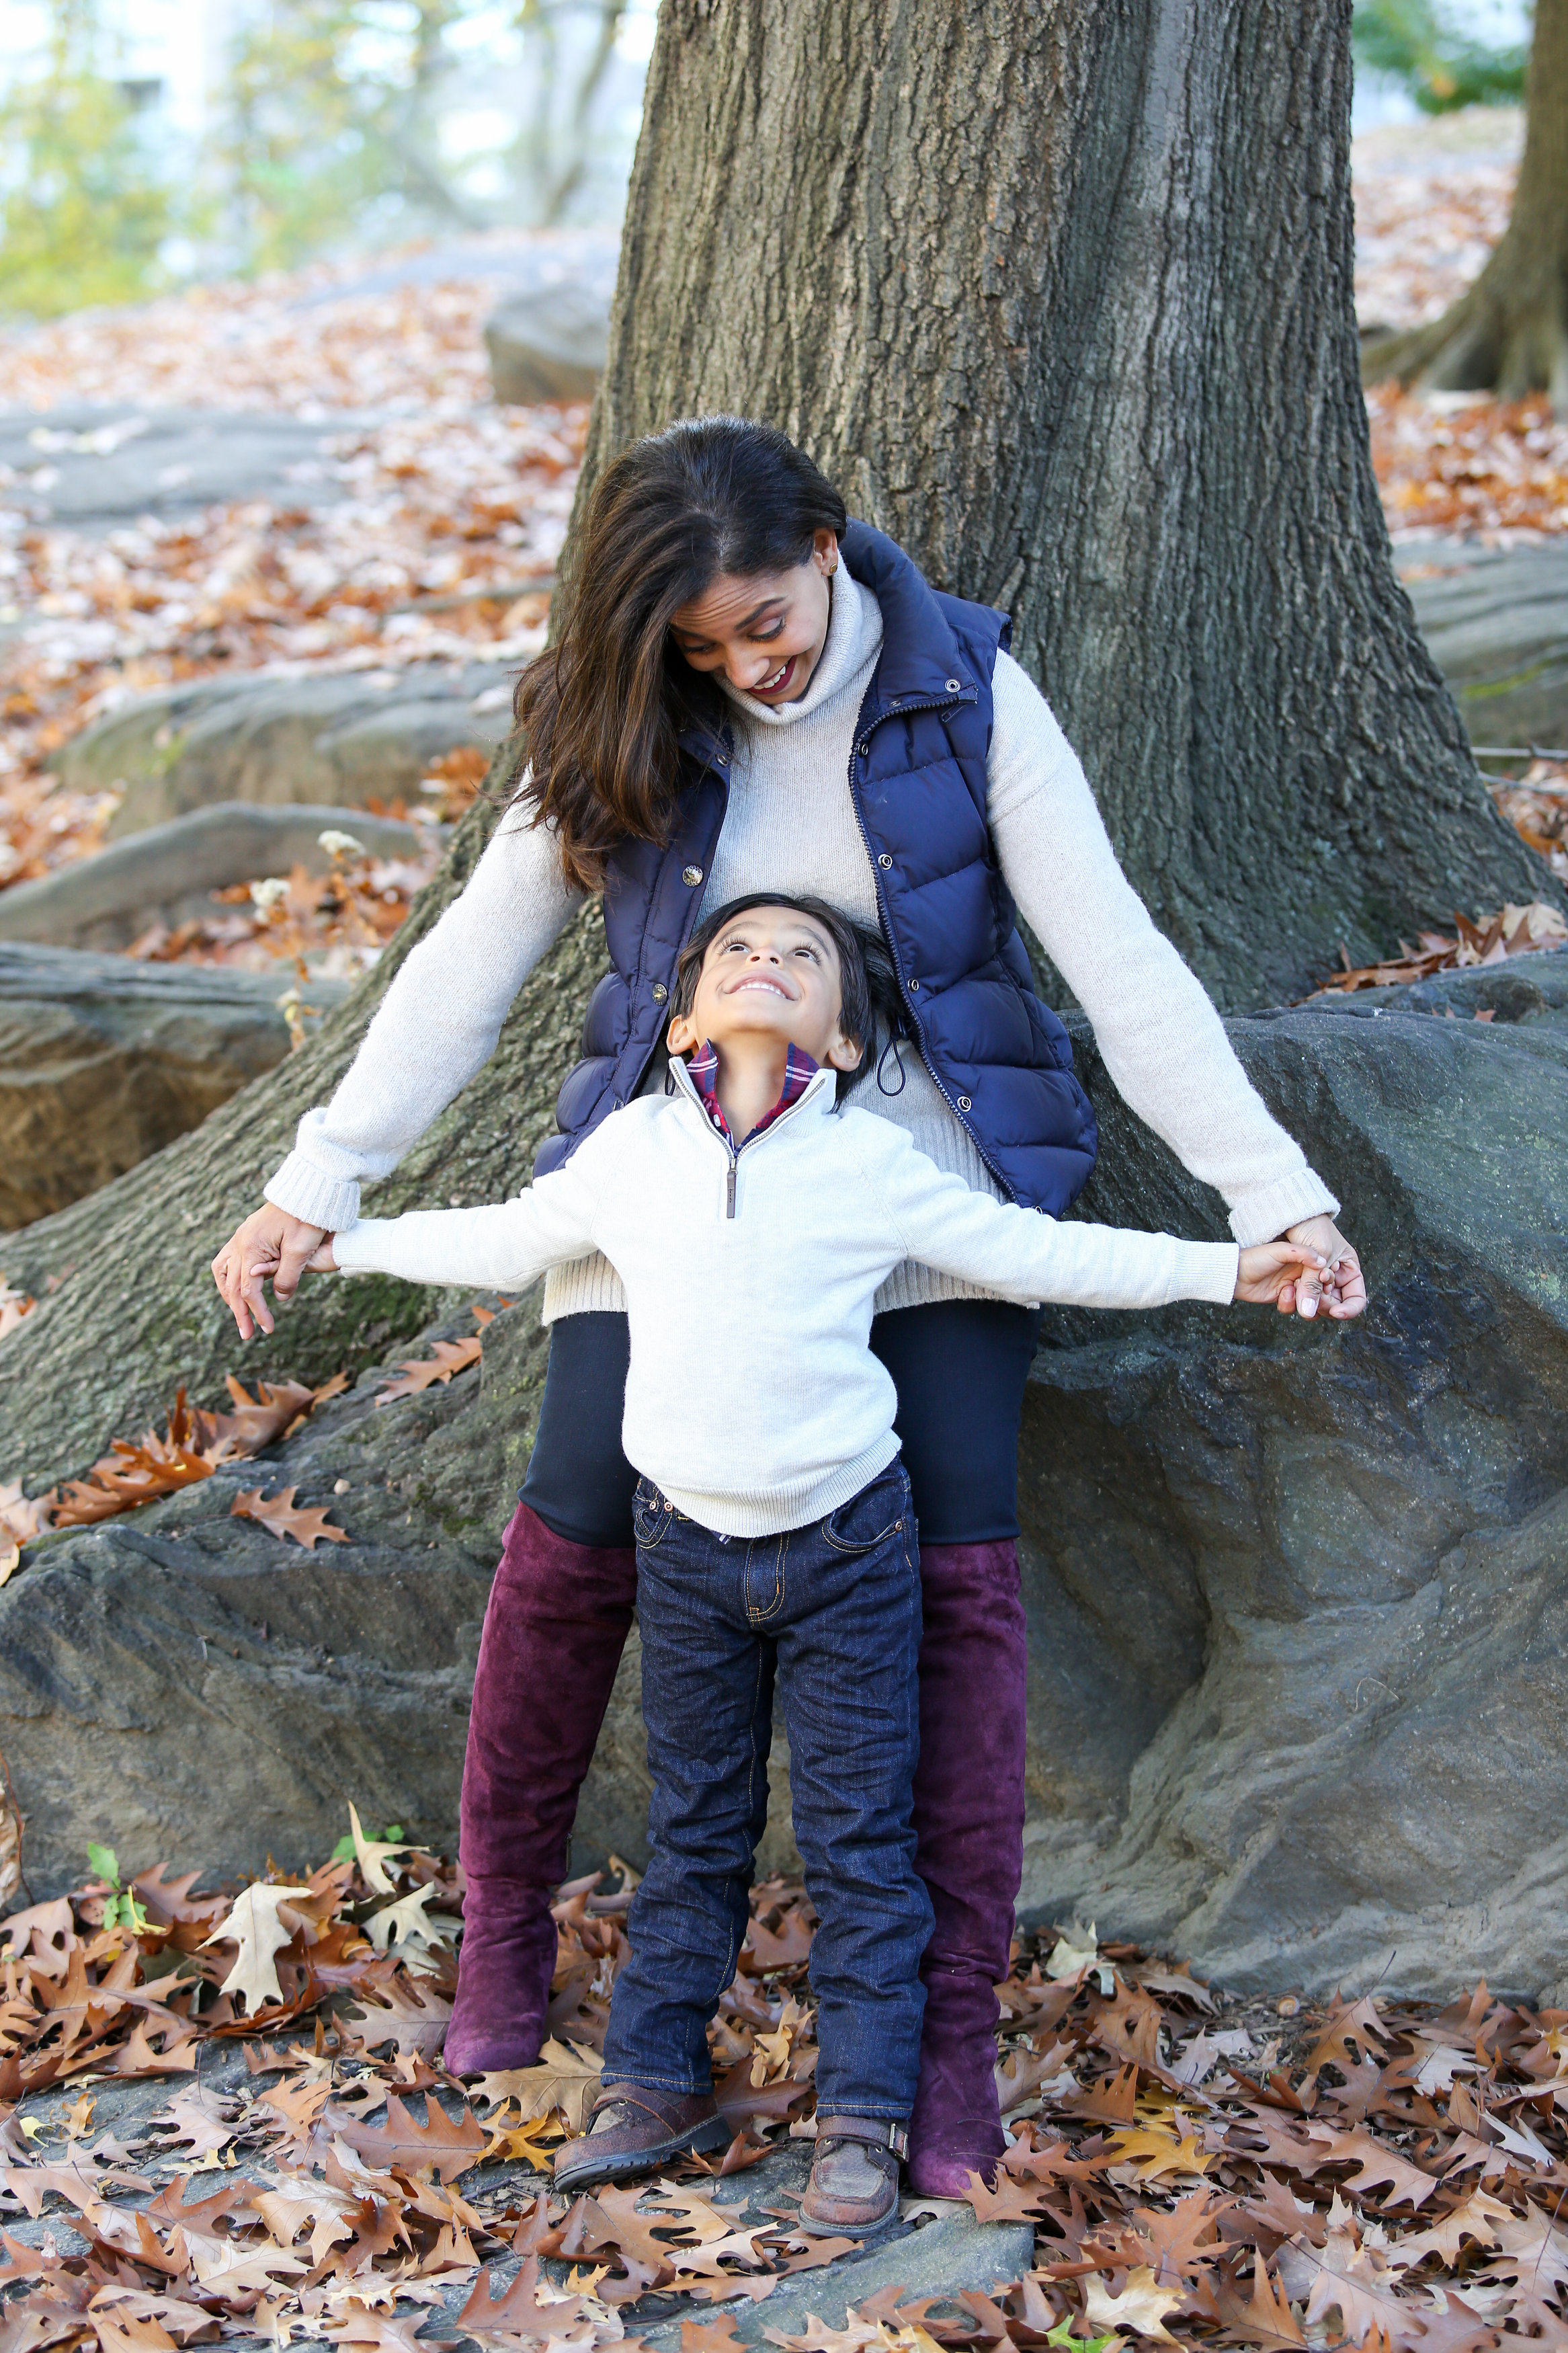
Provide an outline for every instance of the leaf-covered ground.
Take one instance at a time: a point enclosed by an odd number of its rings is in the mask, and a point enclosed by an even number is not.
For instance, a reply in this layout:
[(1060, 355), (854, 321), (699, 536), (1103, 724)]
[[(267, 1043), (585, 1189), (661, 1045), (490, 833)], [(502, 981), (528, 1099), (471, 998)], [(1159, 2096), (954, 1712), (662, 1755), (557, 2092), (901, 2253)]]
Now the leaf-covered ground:
[[(740, 1968), (710, 2032), (716, 2084), (734, 2138), (720, 2160), (568, 2202), (550, 2195), (551, 2154), (593, 2095), (634, 1879), (563, 1887), (551, 2040), (537, 2067), (457, 2083), (440, 2066), (462, 1883), (451, 1865), (353, 1818), (337, 1853), (318, 1869), (220, 1894), (149, 1869), (123, 1883), (112, 1851), (93, 1851), (99, 1878), (75, 1894), (16, 1914), (0, 1930), (0, 2342), (8, 2353), (79, 2345), (120, 2353), (236, 2338), (395, 2348), (466, 2337), (513, 2348), (608, 2344), (684, 2311), (683, 2353), (715, 2353), (737, 2342), (723, 2303), (763, 2301), (796, 2273), (856, 2253), (853, 2242), (807, 2242), (793, 2224), (788, 2193), (738, 2217), (748, 2171), (813, 2129), (812, 1910), (798, 1883), (760, 1885)], [(907, 2301), (891, 2286), (844, 2327), (774, 2337), (804, 2351), (1106, 2341), (1464, 2349), (1566, 2343), (1565, 2011), (1529, 2012), (1477, 1988), (1442, 2010), (1399, 2003), (1228, 2002), (1184, 1968), (1074, 1928), (1020, 1939), (1000, 2000), (997, 2073), (1012, 2144), (994, 2188), (973, 2184), (974, 2214), (1034, 2226), (1035, 2263), (1008, 2290)], [(905, 2201), (915, 2227), (949, 2209)]]

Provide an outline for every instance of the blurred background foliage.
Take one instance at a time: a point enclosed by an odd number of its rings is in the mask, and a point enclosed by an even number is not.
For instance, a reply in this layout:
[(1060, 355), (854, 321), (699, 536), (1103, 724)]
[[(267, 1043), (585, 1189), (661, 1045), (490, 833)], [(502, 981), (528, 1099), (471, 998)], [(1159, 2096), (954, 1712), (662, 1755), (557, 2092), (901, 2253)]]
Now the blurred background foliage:
[(237, 7), (209, 0), (218, 67), (196, 126), (169, 118), (162, 77), (136, 72), (134, 48), (96, 0), (35, 0), (36, 41), (0, 37), (0, 315), (48, 318), (93, 303), (140, 300), (191, 277), (244, 276), (433, 235), (619, 219), (657, 3), (653, 0), (263, 0)]
[(1357, 0), (1352, 16), (1356, 65), (1402, 84), (1424, 113), (1438, 114), (1469, 105), (1518, 103), (1523, 100), (1529, 40), (1493, 42), (1485, 37), (1464, 17), (1426, 0)]

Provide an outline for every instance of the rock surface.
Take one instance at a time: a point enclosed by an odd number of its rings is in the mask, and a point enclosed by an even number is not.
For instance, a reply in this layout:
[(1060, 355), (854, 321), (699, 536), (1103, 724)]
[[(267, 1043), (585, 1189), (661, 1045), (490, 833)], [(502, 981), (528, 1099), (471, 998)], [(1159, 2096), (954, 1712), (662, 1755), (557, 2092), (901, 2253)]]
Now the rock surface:
[[(1559, 1971), (1568, 1921), (1568, 1854), (1557, 1803), (1568, 1710), (1568, 959), (1560, 955), (1228, 1024), (1253, 1079), (1345, 1201), (1342, 1222), (1363, 1250), (1374, 1303), (1360, 1325), (1317, 1328), (1237, 1311), (1176, 1310), (1142, 1323), (1055, 1314), (1030, 1385), (1020, 1457), (1031, 1645), (1031, 1794), (1024, 1905), (1037, 1915), (1078, 1914), (1193, 1956), (1232, 1985), (1445, 1989), (1477, 1973), (1531, 1994)], [(1218, 1235), (1213, 1205), (1125, 1111), (1079, 1039), (1102, 1129), (1102, 1158), (1085, 1214)]]
[[(97, 1189), (192, 1128), (289, 1051), (289, 1031), (276, 1002), (289, 976), (140, 962), (46, 946), (0, 946), (0, 1231), (30, 1223)], [(313, 1000), (324, 1008), (346, 995), (345, 983), (313, 983)]]
[(331, 860), (319, 840), (323, 830), (347, 831), (374, 857), (410, 859), (420, 854), (420, 836), (412, 825), (337, 807), (254, 807), (238, 802), (216, 805), (110, 845), (97, 854), (0, 892), (0, 939), (110, 949), (126, 946), (157, 917), (172, 923), (211, 911), (211, 892), (232, 884), (289, 872), (297, 862), (317, 875), (328, 872)]
[(1399, 550), (1399, 567), (1424, 634), (1457, 700), (1472, 741), (1481, 745), (1568, 748), (1568, 548), (1551, 543), (1494, 550), (1473, 542), (1438, 541)]
[(510, 683), (493, 664), (431, 661), (394, 668), (304, 674), (290, 669), (268, 669), (237, 677), (203, 680), (138, 698), (89, 727), (64, 747), (56, 763), (63, 785), (72, 791), (122, 790), (123, 797), (107, 828), (111, 842), (214, 802), (240, 801), (274, 807), (300, 803), (360, 807), (368, 799), (413, 801), (432, 759), (468, 744), (490, 751), (510, 726)]
[(35, 523), (56, 523), (79, 530), (108, 530), (142, 514), (167, 515), (240, 498), (271, 498), (311, 509), (334, 502), (343, 491), (332, 460), (333, 438), (378, 420), (371, 411), (336, 412), (309, 419), (277, 411), (242, 413), (150, 407), (135, 404), (79, 403), (59, 405), (42, 416), (33, 410), (0, 412), (0, 463), (9, 469), (7, 498)]
[[(1543, 955), (1397, 991), (1234, 1021), (1230, 1032), (1259, 1086), (1339, 1191), (1373, 1282), (1373, 1309), (1356, 1327), (1304, 1326), (1247, 1311), (1184, 1310), (1141, 1321), (1055, 1314), (1032, 1381), (1022, 1445), (1026, 1588), (1033, 1633), (1027, 1906), (1163, 1944), (1234, 1985), (1447, 1989), (1474, 1973), (1528, 1994), (1562, 1975), (1568, 1846), (1559, 1824), (1568, 1686), (1568, 955)], [(39, 1896), (78, 1873), (85, 1840), (112, 1831), (124, 1855), (231, 1869), (315, 1860), (339, 1834), (343, 1799), (451, 1841), (470, 1663), (487, 1582), (531, 1438), (544, 1351), (527, 1300), (489, 1327), (483, 1366), (443, 1389), (378, 1409), (362, 1384), (268, 1459), (121, 1521), (49, 1540), (0, 1593), (0, 1738), (29, 1819), (27, 1872)], [(316, 1043), (159, 1163), (7, 1243), (7, 1273), (41, 1295), (49, 1272), (79, 1267), (0, 1347), (1, 1478), (26, 1470), (29, 1493), (142, 1423), (183, 1377), (206, 1403), (226, 1368), (310, 1377), (414, 1352), (411, 1335), (468, 1332), (468, 1302), (389, 1282), (320, 1285), (244, 1360), (203, 1286), (203, 1268), (306, 1103), (327, 1090), (388, 975), (380, 968)], [(591, 909), (522, 992), (494, 1058), (372, 1204), (491, 1198), (525, 1172), (603, 951)], [(1106, 1141), (1089, 1214), (1219, 1234), (1220, 1210), (1120, 1104), (1089, 1044), (1079, 1045)], [(647, 1793), (630, 1653), (578, 1820), (575, 1864), (638, 1853)], [(332, 1503), (354, 1542), (309, 1560), (227, 1514), (235, 1486), (297, 1484), (301, 1504)], [(456, 888), (481, 837), (463, 832), (450, 871)], [(189, 1229), (156, 1213), (175, 1181)], [(788, 1852), (776, 1801), (770, 1854)]]
[(591, 399), (605, 363), (611, 290), (601, 283), (565, 281), (511, 298), (492, 313), (484, 329), (494, 396), (501, 404), (567, 403)]

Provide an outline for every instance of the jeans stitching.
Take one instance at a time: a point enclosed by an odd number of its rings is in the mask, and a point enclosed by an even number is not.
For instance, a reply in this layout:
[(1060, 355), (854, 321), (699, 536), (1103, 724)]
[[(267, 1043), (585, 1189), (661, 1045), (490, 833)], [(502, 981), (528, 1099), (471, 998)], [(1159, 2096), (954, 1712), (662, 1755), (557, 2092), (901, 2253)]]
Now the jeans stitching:
[[(786, 1532), (775, 1537), (751, 1540), (748, 1545), (745, 1576), (747, 1620), (753, 1628), (764, 1625), (782, 1607), (784, 1596), (784, 1563), (789, 1537)], [(759, 1609), (751, 1599), (751, 1580), (752, 1560), (760, 1543), (775, 1545), (773, 1592), (764, 1607)]]

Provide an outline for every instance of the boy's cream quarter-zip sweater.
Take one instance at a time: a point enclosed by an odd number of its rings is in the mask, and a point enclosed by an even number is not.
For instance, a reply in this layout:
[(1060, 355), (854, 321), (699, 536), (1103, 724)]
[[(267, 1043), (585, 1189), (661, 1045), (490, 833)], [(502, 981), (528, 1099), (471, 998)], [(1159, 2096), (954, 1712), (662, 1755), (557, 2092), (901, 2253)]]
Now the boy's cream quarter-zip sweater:
[(622, 1439), (628, 1460), (692, 1519), (723, 1535), (759, 1537), (812, 1523), (853, 1496), (897, 1454), (894, 1383), (868, 1345), (874, 1302), (890, 1270), (906, 1261), (938, 1269), (997, 1297), (1150, 1310), (1180, 1299), (1230, 1302), (1237, 1282), (1237, 1248), (1053, 1219), (993, 1199), (932, 1163), (895, 1123), (835, 1103), (836, 1073), (826, 1068), (767, 1129), (735, 1154), (708, 1119), (683, 1063), (674, 1063), (674, 1094), (643, 1098), (607, 1119), (561, 1168), (505, 1205), (361, 1220), (338, 1234), (333, 1250), (343, 1271), (378, 1271), (426, 1282), (515, 1289), (550, 1270), (602, 1252), (625, 1290), (632, 1334)]

